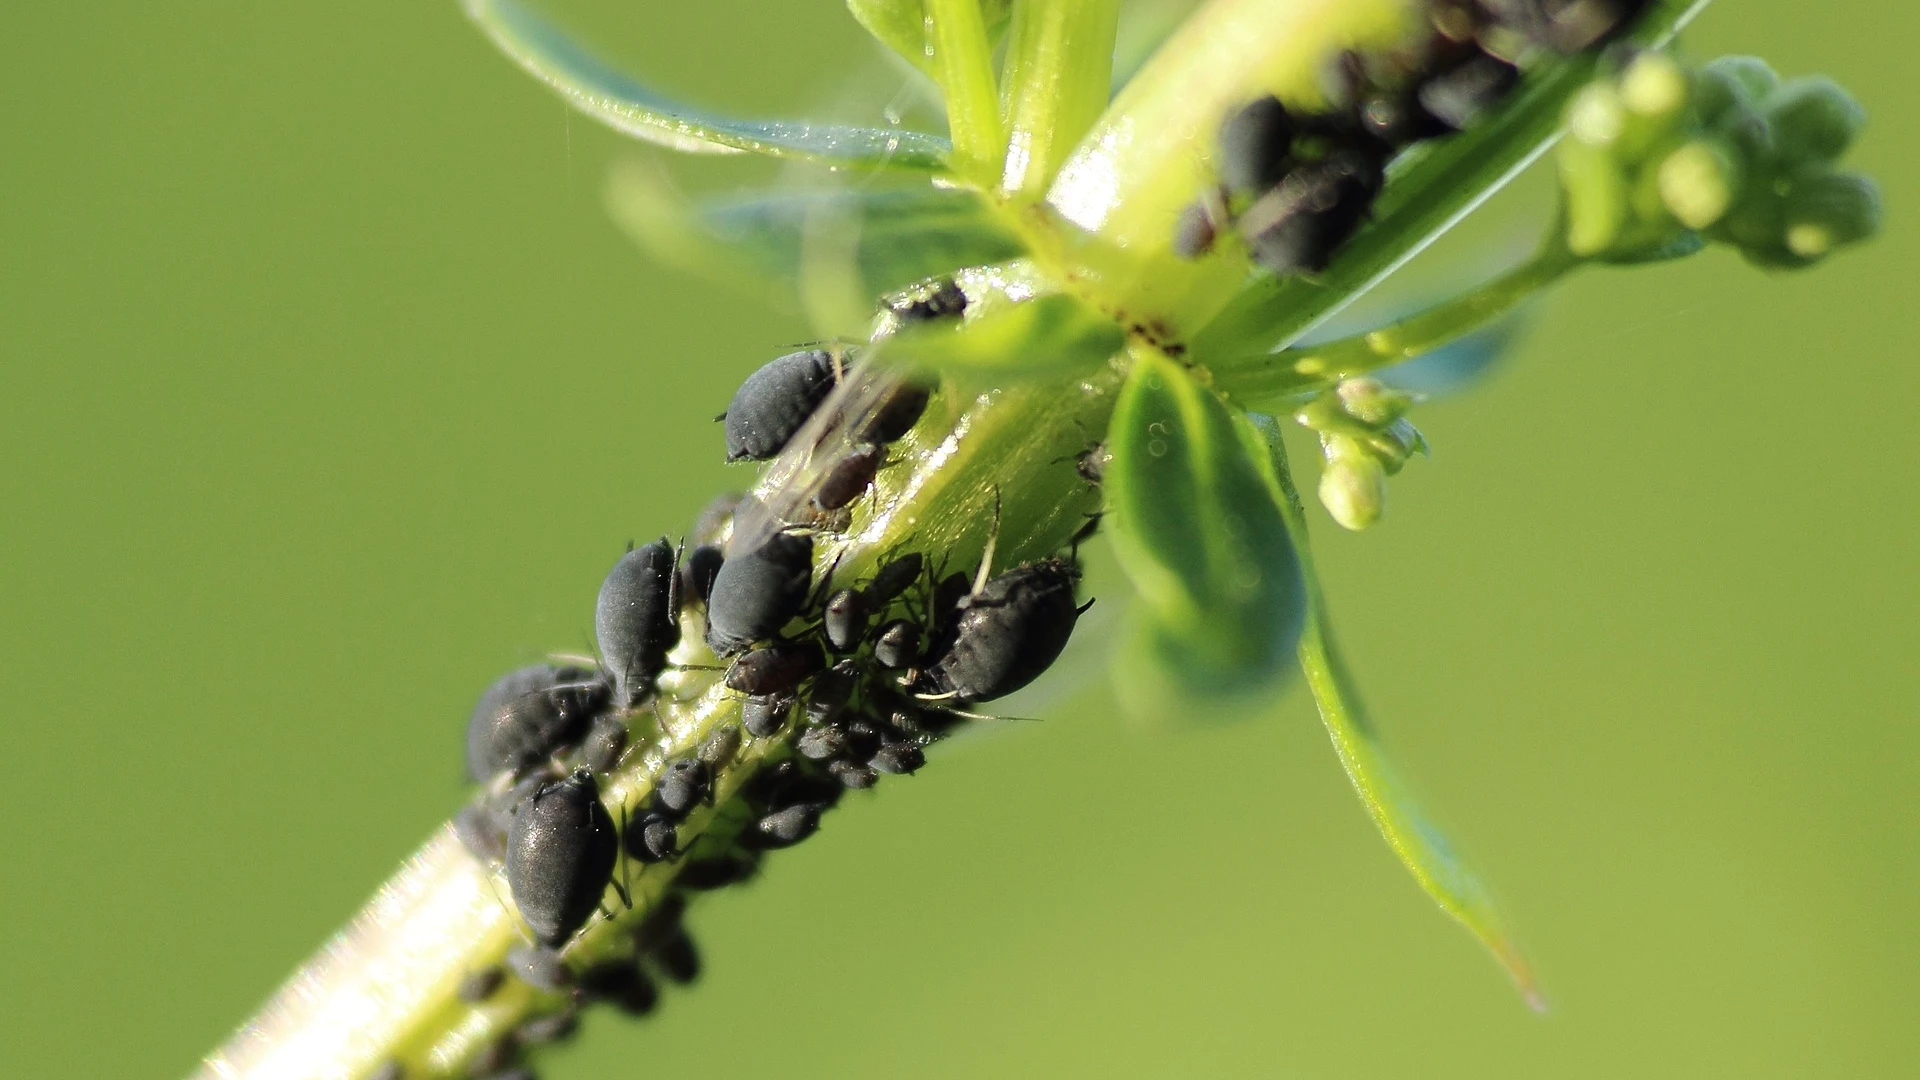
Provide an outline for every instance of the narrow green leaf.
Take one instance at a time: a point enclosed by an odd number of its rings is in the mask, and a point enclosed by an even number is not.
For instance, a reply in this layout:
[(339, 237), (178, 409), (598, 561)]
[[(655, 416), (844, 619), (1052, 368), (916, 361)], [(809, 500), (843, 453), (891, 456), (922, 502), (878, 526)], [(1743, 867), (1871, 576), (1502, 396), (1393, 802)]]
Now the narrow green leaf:
[[(935, 76), (931, 49), (928, 44), (924, 0), (846, 0), (852, 16), (879, 41), (930, 77)], [(1008, 22), (1012, 0), (981, 0), (982, 15), (989, 40), (996, 40)]]
[(682, 152), (697, 153), (750, 152), (847, 168), (945, 171), (950, 150), (944, 139), (927, 133), (784, 121), (749, 121), (711, 115), (663, 97), (593, 56), (545, 19), (514, 0), (463, 0), (467, 13), (512, 60), (550, 86), (577, 109), (623, 133)]
[(945, 99), (954, 169), (986, 189), (998, 182), (1006, 145), (1000, 119), (992, 57), (993, 49), (978, 0), (925, 0), (934, 74)]
[[(781, 302), (807, 307), (823, 332), (851, 332), (865, 325), (879, 296), (953, 267), (985, 264), (1012, 258), (1021, 247), (981, 198), (969, 192), (929, 187), (764, 194), (690, 202), (673, 189), (659, 170), (634, 161), (615, 168), (609, 176), (606, 197), (611, 215), (654, 258), (712, 277), (766, 287)], [(840, 281), (846, 296), (829, 303), (820, 296), (822, 280)], [(824, 304), (846, 310), (817, 310)]]
[(911, 322), (889, 320), (875, 337), (885, 343), (873, 353), (878, 363), (931, 372), (968, 387), (998, 386), (1009, 381), (1086, 373), (1102, 366), (1125, 345), (1123, 332), (1108, 318), (1070, 294), (1052, 291), (1051, 283), (1023, 259), (995, 265), (969, 268), (952, 275), (968, 299), (963, 317)]
[(1008, 133), (1008, 148), (1000, 187), (1008, 193), (1043, 192), (1069, 152), (1090, 127), (1108, 102), (1119, 0), (1017, 0), (1002, 76), (1003, 113)]
[(1286, 519), (1302, 563), (1307, 595), (1307, 621), (1299, 645), (1299, 662), (1342, 765), (1374, 824), (1423, 890), (1485, 946), (1504, 967), (1531, 1007), (1544, 1011), (1546, 1002), (1532, 967), (1506, 928), (1486, 887), (1414, 799), (1387, 758), (1355, 687), (1355, 682), (1338, 653), (1313, 564), (1304, 512), (1292, 482), (1278, 423), (1262, 415), (1258, 425), (1271, 456), (1272, 474), (1286, 487)]
[(1212, 696), (1242, 694), (1267, 686), (1284, 674), (1300, 635), (1306, 605), (1301, 568), (1282, 512), (1283, 490), (1269, 478), (1264, 443), (1240, 416), (1185, 369), (1155, 351), (1135, 349), (1134, 366), (1117, 400), (1107, 439), (1111, 460), (1104, 477), (1115, 553), (1138, 592), (1147, 617), (1144, 630), (1169, 666), (1168, 674), (1188, 693)]

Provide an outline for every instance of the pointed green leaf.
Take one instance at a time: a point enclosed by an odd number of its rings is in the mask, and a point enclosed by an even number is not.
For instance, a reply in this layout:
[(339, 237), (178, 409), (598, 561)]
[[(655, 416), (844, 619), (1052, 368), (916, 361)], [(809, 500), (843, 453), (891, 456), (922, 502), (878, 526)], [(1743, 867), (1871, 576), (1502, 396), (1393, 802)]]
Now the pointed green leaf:
[[(924, 0), (847, 0), (848, 9), (855, 19), (877, 39), (931, 78), (934, 74), (932, 54), (926, 40)], [(997, 40), (1009, 19), (1013, 0), (982, 0), (981, 12), (990, 40)]]
[(1213, 696), (1243, 693), (1269, 685), (1284, 674), (1300, 634), (1305, 605), (1301, 568), (1280, 507), (1284, 492), (1268, 475), (1265, 446), (1257, 433), (1187, 370), (1158, 353), (1140, 348), (1114, 411), (1106, 444), (1111, 457), (1104, 479), (1116, 556), (1138, 591), (1146, 616), (1142, 631), (1169, 665), (1168, 675), (1189, 693)]
[(1313, 565), (1304, 513), (1291, 479), (1279, 426), (1271, 417), (1260, 416), (1257, 423), (1271, 454), (1272, 474), (1286, 487), (1286, 520), (1297, 546), (1306, 582), (1307, 620), (1299, 645), (1299, 662), (1339, 759), (1375, 826), (1424, 891), (1486, 947), (1511, 977), (1531, 1007), (1544, 1011), (1547, 1003), (1530, 964), (1506, 928), (1487, 888), (1417, 803), (1384, 753), (1377, 731), (1365, 711), (1351, 675), (1339, 655)]
[(927, 133), (784, 121), (749, 121), (711, 115), (665, 98), (599, 60), (542, 17), (514, 0), (463, 0), (467, 13), (504, 52), (530, 73), (558, 91), (575, 108), (626, 134), (679, 151), (694, 153), (752, 152), (849, 168), (944, 171), (950, 148), (944, 139)]
[[(1019, 252), (1020, 245), (979, 197), (964, 191), (929, 187), (764, 194), (690, 202), (674, 190), (660, 171), (638, 162), (618, 166), (609, 176), (606, 197), (611, 214), (627, 233), (659, 260), (709, 276), (770, 287), (781, 300), (807, 307), (823, 332), (852, 332), (865, 326), (878, 297), (945, 270), (1006, 260)], [(823, 297), (822, 283), (837, 281), (844, 296)]]
[(876, 339), (885, 345), (873, 354), (878, 362), (940, 374), (963, 386), (992, 386), (1013, 379), (1051, 377), (1088, 372), (1107, 362), (1124, 344), (1124, 334), (1111, 320), (1068, 293), (1055, 292), (1048, 278), (1024, 260), (966, 269), (952, 275), (968, 299), (963, 316), (910, 322), (891, 317), (880, 326)]

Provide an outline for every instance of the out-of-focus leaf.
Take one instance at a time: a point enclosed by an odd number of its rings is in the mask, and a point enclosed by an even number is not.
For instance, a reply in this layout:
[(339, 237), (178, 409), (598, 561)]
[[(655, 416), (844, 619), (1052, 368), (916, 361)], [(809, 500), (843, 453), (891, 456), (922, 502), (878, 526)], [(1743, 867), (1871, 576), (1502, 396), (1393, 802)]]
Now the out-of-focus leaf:
[(968, 299), (962, 316), (915, 321), (895, 319), (882, 326), (874, 355), (883, 364), (936, 373), (963, 386), (999, 384), (1011, 379), (1055, 377), (1090, 371), (1107, 362), (1124, 344), (1124, 334), (1110, 319), (1071, 295), (1052, 291), (1047, 279), (1023, 259), (962, 270), (953, 277)]
[(816, 314), (823, 330), (850, 331), (865, 325), (877, 297), (944, 270), (1006, 260), (1021, 249), (977, 196), (961, 191), (928, 187), (746, 196), (691, 203), (680, 196), (658, 170), (633, 162), (611, 171), (606, 198), (614, 220), (653, 256), (678, 267), (725, 279), (744, 280), (772, 288), (779, 299), (816, 308), (822, 278), (844, 277), (848, 311)]
[(1142, 349), (1118, 398), (1106, 442), (1112, 457), (1103, 479), (1116, 556), (1138, 591), (1144, 617), (1137, 632), (1166, 663), (1166, 673), (1187, 695), (1238, 695), (1270, 685), (1285, 672), (1301, 632), (1305, 598), (1301, 569), (1280, 505), (1285, 493), (1270, 476), (1264, 442), (1245, 420), (1177, 363)]
[(1273, 474), (1287, 487), (1286, 522), (1295, 540), (1306, 584), (1307, 620), (1299, 642), (1299, 662), (1339, 759), (1369, 815), (1389, 845), (1426, 893), (1486, 947), (1506, 970), (1531, 1007), (1544, 1011), (1545, 999), (1532, 967), (1506, 928), (1486, 887), (1417, 803), (1384, 753), (1377, 731), (1365, 711), (1351, 675), (1339, 655), (1313, 565), (1304, 514), (1290, 475), (1278, 423), (1262, 415), (1256, 421), (1271, 455)]
[(753, 121), (714, 116), (665, 98), (599, 60), (542, 17), (514, 0), (463, 0), (467, 13), (509, 57), (560, 93), (572, 106), (623, 133), (686, 153), (750, 152), (847, 168), (944, 171), (950, 149), (944, 139), (927, 133), (786, 121)]
[[(927, 44), (923, 0), (846, 0), (852, 16), (877, 39), (931, 78), (934, 74), (931, 51)], [(981, 6), (983, 20), (991, 40), (997, 40), (1009, 21), (1013, 0), (983, 0)]]

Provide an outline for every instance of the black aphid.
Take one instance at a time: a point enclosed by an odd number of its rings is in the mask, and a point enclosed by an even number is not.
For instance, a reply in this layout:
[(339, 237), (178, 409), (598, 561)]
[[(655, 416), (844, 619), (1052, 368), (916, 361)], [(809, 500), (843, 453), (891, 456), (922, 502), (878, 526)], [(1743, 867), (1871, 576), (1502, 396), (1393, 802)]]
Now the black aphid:
[(919, 580), (924, 568), (924, 558), (919, 552), (909, 552), (880, 566), (873, 578), (863, 589), (869, 610), (879, 612)]
[(619, 846), (614, 822), (598, 796), (598, 786), (590, 770), (581, 769), (541, 789), (514, 809), (507, 842), (506, 874), (513, 900), (538, 941), (553, 948), (563, 944), (580, 928), (599, 905), (612, 877)]
[(872, 484), (885, 459), (885, 449), (878, 445), (867, 443), (856, 445), (828, 467), (820, 479), (811, 500), (815, 508), (822, 511), (832, 511), (844, 508), (862, 495)]
[(927, 386), (911, 381), (903, 381), (887, 389), (853, 433), (853, 441), (884, 446), (900, 439), (916, 425), (924, 413), (929, 402), (931, 391)]
[(952, 278), (940, 278), (922, 282), (889, 297), (886, 301), (887, 308), (903, 322), (924, 321), (961, 315), (967, 306), (967, 296)]
[(628, 742), (629, 732), (626, 720), (617, 714), (607, 713), (598, 717), (593, 721), (582, 747), (581, 763), (590, 770), (600, 773), (611, 771), (617, 764)]
[(1250, 208), (1240, 222), (1254, 261), (1276, 275), (1320, 271), (1363, 221), (1383, 180), (1383, 163), (1377, 156), (1355, 152), (1337, 151), (1323, 159), (1300, 166)]
[(578, 1009), (571, 1007), (564, 1007), (559, 1011), (546, 1016), (526, 1021), (515, 1029), (515, 1038), (523, 1045), (534, 1046), (555, 1042), (571, 1036), (578, 1028)]
[(814, 678), (805, 695), (805, 706), (808, 717), (813, 723), (827, 723), (835, 719), (847, 705), (856, 688), (858, 668), (853, 660), (843, 660)]
[(534, 1080), (532, 1073), (522, 1068), (511, 1068), (519, 1053), (518, 1044), (509, 1034), (496, 1039), (481, 1048), (467, 1064), (468, 1075), (494, 1080)]
[(842, 786), (835, 780), (814, 773), (797, 761), (788, 759), (776, 763), (757, 772), (743, 791), (743, 797), (748, 805), (763, 813), (800, 803), (813, 803), (826, 808), (836, 803), (843, 792)]
[(630, 1015), (640, 1016), (650, 1013), (657, 1004), (659, 992), (652, 980), (645, 975), (631, 958), (605, 960), (590, 967), (581, 973), (578, 981), (580, 989), (588, 1001), (608, 1001)]
[(779, 642), (751, 651), (740, 657), (728, 669), (723, 682), (730, 689), (752, 696), (786, 693), (793, 690), (808, 677), (821, 669), (824, 660), (819, 645), (810, 639), (790, 642)]
[(800, 734), (794, 745), (797, 752), (810, 760), (826, 760), (841, 757), (848, 751), (848, 740), (846, 732), (840, 727), (830, 724), (818, 724), (809, 727)]
[(481, 782), (501, 771), (518, 772), (543, 761), (581, 738), (590, 719), (603, 707), (608, 687), (596, 674), (581, 668), (540, 664), (517, 669), (499, 678), (483, 693), (472, 714), (467, 731), (466, 750), (469, 778)]
[(769, 640), (805, 608), (811, 591), (813, 548), (810, 536), (778, 532), (753, 552), (729, 556), (717, 572), (708, 602), (707, 644), (720, 656), (735, 656), (757, 641)]
[(918, 661), (923, 636), (918, 625), (906, 619), (897, 619), (884, 624), (875, 638), (873, 651), (875, 662), (886, 670), (904, 670)]
[(840, 365), (834, 353), (824, 349), (810, 349), (784, 355), (765, 364), (742, 383), (724, 414), (728, 461), (765, 460), (775, 458), (835, 386)]
[(697, 546), (688, 552), (680, 567), (682, 597), (692, 597), (702, 605), (707, 604), (716, 578), (724, 561), (724, 552), (718, 544), (707, 543)]
[(654, 811), (676, 821), (684, 819), (694, 806), (700, 803), (711, 803), (713, 795), (713, 774), (708, 765), (696, 757), (675, 759), (666, 765), (655, 783), (652, 802)]
[(684, 893), (670, 892), (660, 899), (644, 917), (634, 931), (632, 936), (635, 948), (643, 952), (649, 950), (657, 943), (682, 931), (682, 922), (687, 903)]
[(471, 854), (484, 861), (497, 861), (505, 856), (506, 832), (500, 819), (492, 809), (468, 803), (454, 815), (453, 824), (457, 838)]
[(667, 978), (679, 984), (689, 984), (697, 979), (701, 969), (701, 963), (698, 951), (692, 939), (683, 928), (676, 928), (676, 932), (665, 935), (648, 947), (649, 957)]
[(914, 742), (898, 742), (884, 745), (868, 760), (869, 766), (882, 773), (901, 775), (910, 775), (925, 765), (924, 750)]
[(1506, 94), (1519, 80), (1519, 70), (1515, 65), (1494, 57), (1482, 55), (1421, 84), (1417, 92), (1417, 99), (1423, 111), (1454, 131), (1463, 129)]
[(641, 863), (655, 863), (674, 858), (679, 854), (677, 824), (676, 819), (667, 814), (651, 812), (630, 823), (625, 836), (625, 844), (628, 856)]
[(742, 725), (746, 733), (756, 738), (771, 738), (783, 729), (796, 699), (790, 694), (769, 694), (750, 697), (742, 705)]
[(741, 726), (734, 724), (722, 724), (712, 731), (696, 751), (696, 756), (712, 770), (718, 771), (731, 761), (741, 744)]
[(960, 599), (948, 632), (949, 640), (924, 675), (925, 688), (935, 696), (948, 695), (965, 702), (987, 701), (1009, 694), (1031, 683), (1058, 658), (1073, 630), (1079, 613), (1073, 593), (1080, 571), (1069, 559), (1051, 559), (1019, 567), (989, 579), (978, 591)]
[(668, 654), (679, 641), (677, 563), (675, 548), (664, 537), (629, 551), (618, 560), (603, 582), (595, 607), (595, 630), (603, 665), (614, 682), (615, 703), (625, 709), (652, 697), (656, 680), (667, 664)]
[(852, 589), (840, 589), (831, 594), (825, 603), (822, 626), (829, 647), (837, 653), (848, 653), (857, 649), (865, 633), (869, 616), (868, 604), (865, 592)]
[(764, 815), (754, 821), (740, 836), (741, 842), (764, 849), (784, 848), (799, 843), (815, 833), (824, 807), (814, 804), (797, 804)]
[(700, 891), (716, 889), (744, 882), (752, 878), (758, 870), (758, 863), (754, 859), (735, 854), (729, 854), (695, 861), (686, 865), (675, 879), (675, 883), (686, 889)]
[(1275, 185), (1286, 174), (1296, 127), (1285, 106), (1273, 96), (1266, 96), (1249, 103), (1227, 118), (1221, 129), (1219, 139), (1220, 158), (1218, 172), (1221, 182), (1236, 196), (1253, 197)]
[(862, 790), (873, 787), (878, 778), (875, 770), (867, 766), (843, 760), (834, 760), (827, 764), (827, 771), (847, 789), (854, 790)]
[(534, 946), (519, 945), (509, 950), (506, 955), (506, 964), (516, 976), (533, 988), (550, 993), (558, 993), (570, 987), (574, 981), (572, 973), (558, 953), (550, 949)]
[(845, 731), (847, 740), (846, 756), (852, 760), (861, 761), (870, 757), (880, 748), (882, 741), (880, 726), (872, 717), (856, 716), (845, 721), (841, 727)]
[(499, 988), (505, 977), (505, 970), (496, 964), (468, 973), (461, 981), (456, 989), (456, 995), (461, 1001), (469, 1003), (480, 1003), (491, 997)]

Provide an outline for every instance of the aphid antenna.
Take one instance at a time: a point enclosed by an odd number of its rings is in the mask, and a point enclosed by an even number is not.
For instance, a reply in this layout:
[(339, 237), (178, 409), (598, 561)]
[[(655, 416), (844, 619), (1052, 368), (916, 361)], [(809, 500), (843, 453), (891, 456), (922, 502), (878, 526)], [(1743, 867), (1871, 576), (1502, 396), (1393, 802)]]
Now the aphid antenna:
[(991, 526), (987, 542), (983, 550), (981, 562), (975, 576), (971, 592), (977, 596), (982, 592), (991, 576), (991, 568), (996, 549), (1001, 520), (1001, 496), (997, 485), (994, 489), (994, 506)]
[(1088, 520), (1073, 534), (1069, 541), (1069, 559), (1077, 563), (1078, 559), (1078, 547), (1084, 542), (1096, 534), (1106, 511), (1102, 510), (1091, 512), (1085, 515)]

